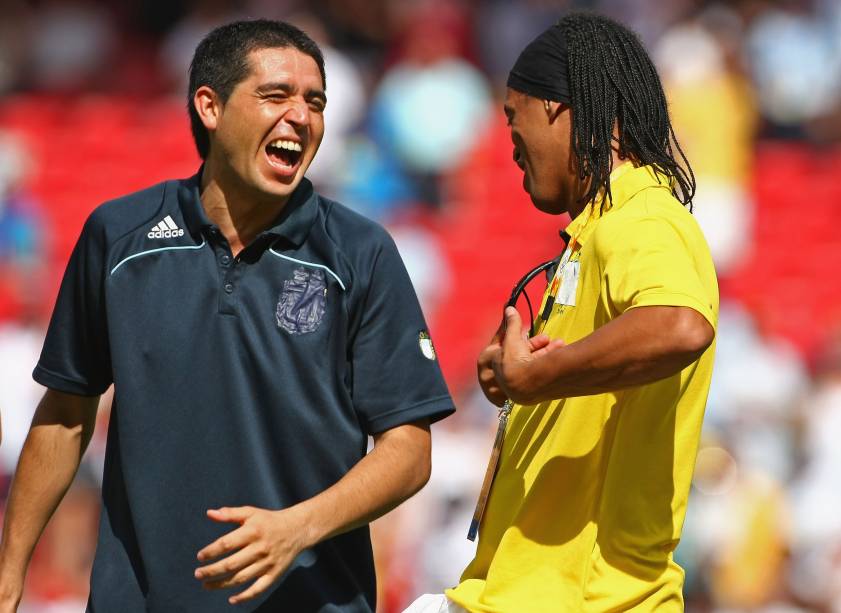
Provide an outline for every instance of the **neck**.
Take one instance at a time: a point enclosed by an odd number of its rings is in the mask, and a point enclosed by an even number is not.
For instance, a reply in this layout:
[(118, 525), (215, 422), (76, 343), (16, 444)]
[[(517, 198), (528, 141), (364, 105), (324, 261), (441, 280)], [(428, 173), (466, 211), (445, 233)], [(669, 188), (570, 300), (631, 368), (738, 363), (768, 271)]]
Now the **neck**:
[(270, 226), (284, 208), (289, 199), (272, 198), (248, 188), (228, 167), (208, 158), (203, 169), (200, 190), (201, 204), (209, 220), (216, 225), (227, 240), (234, 255), (236, 255), (249, 244), (263, 231)]
[[(574, 219), (582, 213), (589, 203), (587, 202), (581, 202), (577, 199), (566, 209), (572, 219)], [(633, 161), (627, 158), (621, 158), (616, 148), (612, 148), (612, 164), (611, 168), (614, 170), (626, 162)], [(586, 193), (587, 185), (586, 182), (582, 187), (581, 193)]]

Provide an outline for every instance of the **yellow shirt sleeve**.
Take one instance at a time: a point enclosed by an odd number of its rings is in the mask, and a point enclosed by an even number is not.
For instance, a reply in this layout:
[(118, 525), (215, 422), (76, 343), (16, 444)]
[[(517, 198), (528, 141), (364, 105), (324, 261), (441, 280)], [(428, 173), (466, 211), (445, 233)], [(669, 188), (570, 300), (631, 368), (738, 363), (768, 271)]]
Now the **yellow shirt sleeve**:
[(603, 219), (593, 235), (596, 256), (602, 271), (602, 294), (612, 315), (617, 316), (629, 309), (644, 306), (684, 306), (699, 311), (715, 328), (716, 324), (715, 307), (717, 288), (708, 288), (709, 283), (704, 283), (698, 264), (698, 258), (709, 258), (708, 248), (694, 220), (674, 219), (661, 215), (623, 215), (624, 211), (619, 211), (612, 219)]

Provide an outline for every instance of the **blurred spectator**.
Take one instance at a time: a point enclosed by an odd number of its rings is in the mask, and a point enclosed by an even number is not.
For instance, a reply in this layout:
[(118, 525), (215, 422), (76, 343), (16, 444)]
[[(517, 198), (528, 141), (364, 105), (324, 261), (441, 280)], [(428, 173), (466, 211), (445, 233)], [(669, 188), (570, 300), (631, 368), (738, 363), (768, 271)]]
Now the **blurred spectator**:
[[(691, 597), (708, 590), (716, 603), (735, 611), (758, 610), (785, 597), (785, 566), (789, 544), (790, 525), (787, 504), (782, 483), (734, 457), (727, 445), (715, 440), (708, 440), (699, 450), (693, 492), (688, 506), (685, 537), (678, 554), (680, 561), (687, 564), (688, 576), (687, 591)], [(698, 586), (698, 571), (704, 569), (704, 582)]]
[(11, 90), (20, 84), (26, 56), (27, 44), (32, 17), (32, 8), (21, 0), (9, 0), (3, 3), (3, 18), (0, 22), (0, 95)]
[(705, 419), (705, 431), (726, 433), (743, 469), (760, 472), (783, 484), (790, 478), (794, 469), (794, 442), (792, 429), (796, 404), (808, 388), (808, 374), (802, 359), (789, 345), (779, 339), (766, 339), (760, 336), (752, 317), (737, 305), (724, 302), (720, 312), (716, 351), (716, 365), (712, 380)]
[(2, 473), (3, 497), (15, 468), (36, 407), (44, 390), (31, 379), (33, 364), (37, 363), (43, 341), (43, 332), (41, 328), (10, 322), (0, 324), (0, 388), (3, 392), (0, 402), (0, 413), (2, 413), (3, 440), (0, 446), (0, 469)]
[(117, 44), (117, 33), (110, 12), (100, 4), (91, 0), (48, 0), (40, 5), (32, 25), (30, 42), (30, 62), (26, 72), (27, 77), (32, 86), (38, 89), (76, 92), (92, 88), (96, 89), (102, 86), (109, 63)]
[(189, 11), (170, 31), (162, 42), (159, 59), (162, 71), (171, 85), (171, 90), (177, 94), (186, 95), (187, 90), (189, 66), (198, 43), (213, 29), (224, 24), (244, 17), (237, 9), (238, 3), (231, 0), (206, 0), (194, 3)]
[(345, 142), (345, 151), (344, 164), (334, 170), (338, 181), (332, 188), (337, 199), (357, 211), (373, 219), (385, 219), (414, 201), (415, 194), (410, 180), (397, 160), (387, 154), (365, 134), (359, 134), (348, 138)]
[(672, 0), (668, 2), (660, 2), (656, 0), (595, 0), (594, 5), (597, 10), (623, 22), (637, 32), (646, 46), (651, 47), (657, 42), (667, 28), (680, 21), (699, 7), (710, 3), (703, 0)]
[(466, 17), (450, 2), (437, 2), (419, 10), (410, 20), (401, 38), (403, 53), (401, 60), (387, 71), (372, 102), (371, 119), (373, 132), (388, 154), (394, 154), (414, 177), (416, 193), (421, 201), (436, 206), (441, 202), (439, 176), (458, 163), (470, 149), (485, 126), (491, 101), (487, 82), (479, 71), (458, 54), (464, 50), (462, 40), (467, 28)]
[[(746, 45), (761, 110), (770, 123), (769, 134), (781, 136), (802, 136), (802, 126), (832, 111), (841, 96), (841, 33), (839, 29), (838, 8), (831, 3), (819, 3), (801, 0), (774, 4), (758, 15), (749, 28)], [(822, 9), (823, 14), (814, 9)]]
[(543, 0), (528, 0), (521, 2), (512, 2), (505, 0), (492, 0), (478, 4), (476, 9), (477, 15), (474, 24), (473, 35), (476, 39), (480, 58), (485, 71), (489, 74), (492, 84), (497, 92), (503, 93), (508, 74), (516, 59), (518, 52), (549, 25), (559, 19), (567, 2), (547, 2)]
[(0, 131), (0, 321), (19, 318), (28, 319), (38, 312), (39, 304), (43, 297), (43, 223), (35, 200), (27, 194), (26, 188), (30, 166), (30, 158), (21, 140)]
[(693, 211), (707, 238), (719, 276), (724, 276), (740, 262), (750, 244), (746, 238), (752, 234), (753, 205), (749, 195), (757, 117), (749, 83), (744, 73), (740, 42), (744, 31), (739, 15), (717, 2), (691, 20), (682, 22), (669, 29), (657, 45), (655, 55), (670, 103), (670, 110), (678, 139), (689, 160), (697, 180), (697, 190), (693, 205)]
[(827, 347), (812, 392), (802, 405), (803, 430), (802, 447), (805, 463), (802, 471), (795, 482), (792, 490), (795, 515), (795, 586), (799, 595), (808, 602), (817, 604), (823, 600), (834, 603), (833, 611), (841, 610), (841, 491), (839, 487), (839, 469), (841, 465), (841, 344), (841, 334), (836, 334)]
[(411, 217), (405, 217), (396, 222), (389, 223), (388, 230), (394, 239), (409, 274), (430, 328), (434, 330), (439, 305), (451, 290), (452, 276), (449, 265), (436, 235), (423, 227), (420, 223), (411, 223)]

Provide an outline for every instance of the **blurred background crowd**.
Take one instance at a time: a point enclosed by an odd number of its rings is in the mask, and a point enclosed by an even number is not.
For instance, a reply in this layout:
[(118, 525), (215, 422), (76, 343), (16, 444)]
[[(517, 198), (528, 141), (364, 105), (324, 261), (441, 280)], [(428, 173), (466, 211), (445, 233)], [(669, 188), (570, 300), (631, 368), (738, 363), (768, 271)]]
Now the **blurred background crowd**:
[[(397, 241), (422, 301), (459, 413), (434, 427), (434, 477), (417, 497), (374, 525), (382, 613), (400, 611), (415, 595), (453, 585), (474, 550), (465, 534), (490, 449), (496, 414), (474, 384), (475, 357), (494, 331), (511, 287), (524, 272), (563, 248), (557, 233), (569, 220), (538, 214), (523, 193), (501, 107), (506, 74), (524, 44), (571, 8), (594, 9), (620, 19), (639, 32), (661, 71), (677, 133), (699, 181), (694, 211), (711, 245), (720, 278), (722, 304), (715, 372), (684, 534), (676, 555), (685, 569), (688, 612), (841, 612), (841, 239), (836, 225), (841, 219), (841, 0), (594, 0), (586, 1), (538, 0), (110, 0), (4, 0), (0, 6), (0, 379), (3, 443), (0, 447), (0, 509), (41, 389), (30, 380), (61, 274), (85, 217), (99, 202), (165, 179), (192, 175), (198, 166), (184, 109), (187, 66), (199, 38), (218, 24), (242, 17), (281, 18), (305, 28), (325, 49), (328, 80), (327, 134), (309, 175), (320, 190), (388, 226)], [(98, 517), (98, 494), (109, 405), (104, 397), (96, 433), (76, 482), (51, 523), (34, 557), (21, 612), (82, 612)]]

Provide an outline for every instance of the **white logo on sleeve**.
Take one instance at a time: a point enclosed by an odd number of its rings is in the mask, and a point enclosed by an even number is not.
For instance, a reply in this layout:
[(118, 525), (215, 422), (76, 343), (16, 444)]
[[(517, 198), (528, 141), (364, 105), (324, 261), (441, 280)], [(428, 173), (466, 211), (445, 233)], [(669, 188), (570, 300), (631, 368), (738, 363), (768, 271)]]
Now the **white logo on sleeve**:
[(431, 339), (429, 335), (426, 331), (421, 331), (419, 334), (419, 346), (422, 353), (427, 359), (432, 360), (436, 360), (436, 353)]
[(184, 230), (178, 227), (171, 216), (167, 215), (166, 217), (151, 228), (147, 235), (148, 238), (153, 239), (180, 237), (184, 235)]

